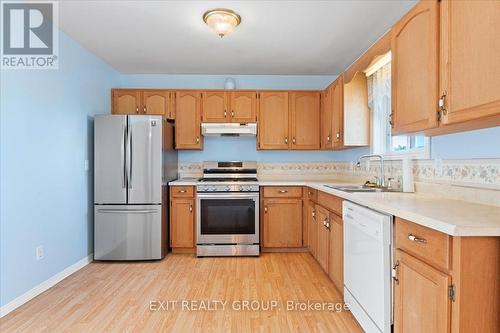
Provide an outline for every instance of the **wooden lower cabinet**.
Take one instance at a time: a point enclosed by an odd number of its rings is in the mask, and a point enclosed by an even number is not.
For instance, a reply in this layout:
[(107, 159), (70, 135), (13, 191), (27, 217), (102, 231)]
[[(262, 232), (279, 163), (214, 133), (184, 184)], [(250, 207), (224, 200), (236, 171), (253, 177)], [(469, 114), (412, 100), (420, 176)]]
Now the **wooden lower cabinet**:
[(343, 219), (335, 214), (331, 213), (330, 216), (330, 231), (329, 254), (328, 274), (330, 278), (334, 283), (338, 290), (343, 294), (343, 226)]
[(394, 285), (395, 295), (394, 332), (448, 332), (450, 328), (450, 312), (451, 304), (448, 294), (448, 288), (451, 278), (450, 276), (428, 265), (422, 261), (398, 249), (395, 255), (395, 260), (397, 272), (397, 279)]
[(500, 270), (500, 237), (452, 237), (439, 232), (396, 217), (395, 222), (395, 241), (394, 324), (395, 332), (499, 332), (500, 294), (499, 282)]
[(171, 200), (170, 227), (171, 241), (171, 248), (190, 248), (194, 247), (194, 199), (179, 199), (175, 198)]
[(315, 205), (312, 201), (308, 201), (307, 206), (307, 213), (308, 235), (308, 249), (312, 256), (316, 258), (317, 250), (317, 222)]
[(263, 229), (262, 233), (263, 237), (263, 247), (267, 248), (302, 247), (302, 199), (288, 199), (275, 198), (271, 199), (263, 199)]
[(317, 238), (317, 249), (316, 258), (322, 268), (326, 272), (328, 272), (329, 256), (330, 232), (330, 212), (324, 208), (320, 206), (316, 205), (317, 223), (316, 222)]

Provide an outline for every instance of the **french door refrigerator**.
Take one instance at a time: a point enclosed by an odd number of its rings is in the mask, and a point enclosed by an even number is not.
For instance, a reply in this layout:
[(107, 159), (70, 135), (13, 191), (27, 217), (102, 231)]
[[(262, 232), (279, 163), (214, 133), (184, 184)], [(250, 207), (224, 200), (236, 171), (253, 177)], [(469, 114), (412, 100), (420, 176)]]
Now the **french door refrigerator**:
[[(150, 260), (163, 258), (166, 252), (167, 226), (165, 217), (169, 214), (162, 214), (162, 183), (177, 178), (177, 154), (173, 148), (173, 129), (170, 123), (162, 122), (162, 116), (110, 115), (96, 115), (94, 126), (94, 259), (99, 260)], [(166, 204), (163, 209), (168, 209)]]

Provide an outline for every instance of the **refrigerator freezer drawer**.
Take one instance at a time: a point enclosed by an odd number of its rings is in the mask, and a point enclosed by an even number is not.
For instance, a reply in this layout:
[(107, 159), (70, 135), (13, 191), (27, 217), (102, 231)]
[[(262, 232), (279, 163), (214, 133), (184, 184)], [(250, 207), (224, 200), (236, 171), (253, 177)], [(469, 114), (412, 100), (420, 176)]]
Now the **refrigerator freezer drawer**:
[(162, 251), (161, 236), (162, 234), (161, 205), (94, 205), (95, 215), (95, 245), (94, 256), (95, 260), (137, 260), (162, 259)]

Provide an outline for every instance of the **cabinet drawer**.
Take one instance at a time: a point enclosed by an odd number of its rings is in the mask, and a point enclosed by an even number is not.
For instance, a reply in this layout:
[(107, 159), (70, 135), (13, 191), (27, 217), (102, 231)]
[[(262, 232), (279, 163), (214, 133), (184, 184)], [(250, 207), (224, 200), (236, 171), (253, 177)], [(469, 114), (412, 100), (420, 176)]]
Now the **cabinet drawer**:
[(171, 196), (174, 197), (181, 197), (185, 198), (190, 197), (188, 198), (194, 197), (194, 187), (192, 186), (172, 186), (171, 189)]
[(302, 197), (302, 188), (297, 186), (268, 186), (264, 187), (263, 192), (264, 197)]
[(317, 200), (317, 190), (313, 189), (309, 187), (304, 187), (304, 195), (306, 199), (316, 202)]
[(445, 234), (396, 217), (395, 230), (395, 237), (396, 247), (421, 259), (430, 264), (446, 270), (450, 270), (450, 251), (451, 237)]
[(321, 205), (325, 207), (334, 213), (340, 216), (342, 216), (342, 205), (343, 199), (323, 192), (318, 190), (317, 195), (317, 202)]

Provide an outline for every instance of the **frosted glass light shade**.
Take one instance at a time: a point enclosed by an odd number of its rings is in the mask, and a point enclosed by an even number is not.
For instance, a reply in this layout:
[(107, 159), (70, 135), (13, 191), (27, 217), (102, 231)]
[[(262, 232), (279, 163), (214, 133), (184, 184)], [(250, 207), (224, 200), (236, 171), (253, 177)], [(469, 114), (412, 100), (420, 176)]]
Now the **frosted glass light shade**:
[(203, 16), (204, 21), (215, 33), (221, 37), (223, 37), (234, 31), (241, 21), (241, 17), (233, 11), (228, 9), (215, 9), (206, 12)]

